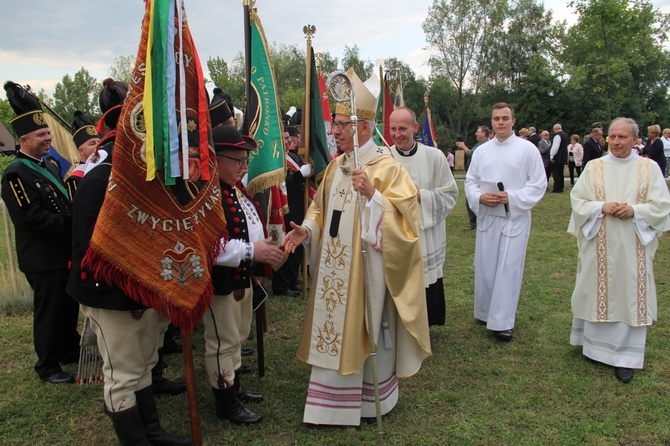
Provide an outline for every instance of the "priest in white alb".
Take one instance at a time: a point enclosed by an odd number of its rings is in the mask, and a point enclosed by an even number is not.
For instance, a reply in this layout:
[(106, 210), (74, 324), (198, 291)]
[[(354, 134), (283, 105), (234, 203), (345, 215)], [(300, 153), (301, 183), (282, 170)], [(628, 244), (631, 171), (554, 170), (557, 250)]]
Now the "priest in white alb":
[(572, 297), (573, 320), (570, 344), (583, 346), (583, 354), (591, 359), (614, 367), (616, 377), (625, 384), (633, 379), (633, 369), (643, 369), (647, 329), (657, 317), (657, 300), (653, 269), (653, 261), (660, 233), (670, 229), (670, 195), (662, 174), (654, 161), (639, 156), (637, 151), (632, 149), (639, 131), (634, 119), (618, 118), (611, 122), (609, 133), (609, 154), (588, 163), (571, 193), (572, 212), (568, 232), (577, 237), (579, 253), (575, 288)]
[(492, 112), (492, 126), (496, 137), (481, 145), (473, 154), (471, 163), (466, 176), (465, 189), (467, 199), (472, 210), (477, 216), (477, 230), (475, 252), (475, 292), (474, 317), (486, 325), (488, 329), (494, 331), (498, 340), (504, 342), (510, 341), (515, 323), (515, 317), (522, 284), (526, 250), (531, 227), (531, 210), (543, 197), (546, 187), (546, 177), (543, 163), (537, 148), (529, 141), (517, 137), (513, 130), (515, 120), (513, 107), (505, 103), (496, 103)]
[[(361, 169), (354, 169), (354, 147), (350, 109), (342, 103), (338, 104), (334, 121), (334, 137), (343, 154), (331, 162), (301, 226), (291, 223), (293, 230), (284, 238), (283, 245), (290, 253), (303, 241), (311, 257), (311, 293), (297, 356), (312, 367), (303, 421), (310, 424), (329, 425), (359, 425), (362, 418), (374, 418), (376, 413), (364, 290), (367, 282), (372, 310), (373, 339), (377, 342), (377, 362), (381, 415), (388, 413), (398, 402), (398, 378), (417, 374), (424, 359), (431, 355), (424, 288), (422, 259), (418, 231), (418, 213), (417, 191), (407, 171), (394, 160), (387, 149), (376, 146), (372, 139), (377, 100), (350, 68), (348, 74), (353, 81), (358, 122), (357, 129)], [(363, 215), (359, 215), (356, 199), (358, 193), (363, 201)], [(362, 248), (367, 252), (369, 270), (364, 269)]]
[(394, 144), (391, 148), (392, 155), (409, 173), (417, 189), (417, 198), (419, 202), (419, 235), (423, 258), (425, 288), (429, 325), (445, 325), (446, 307), (443, 280), (443, 271), (446, 255), (446, 218), (455, 206), (458, 196), (458, 188), (443, 152), (436, 148), (427, 146), (415, 140), (414, 136), (419, 127), (415, 114), (409, 107), (399, 107), (392, 112), (389, 119), (390, 134)]

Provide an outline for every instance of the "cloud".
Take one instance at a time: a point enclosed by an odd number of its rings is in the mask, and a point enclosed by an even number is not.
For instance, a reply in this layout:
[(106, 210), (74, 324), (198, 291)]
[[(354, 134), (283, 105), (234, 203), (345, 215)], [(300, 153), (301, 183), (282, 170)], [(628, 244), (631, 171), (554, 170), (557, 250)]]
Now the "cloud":
[[(83, 66), (100, 81), (106, 76), (117, 56), (136, 55), (145, 3), (139, 0), (111, 2), (72, 0), (57, 2), (50, 0), (20, 0), (14, 0), (15, 7), (3, 17), (3, 37), (0, 41), (0, 80), (11, 79), (24, 84), (29, 79), (51, 94), (53, 87), (66, 74), (73, 74)], [(389, 57), (395, 57), (409, 64), (417, 74), (427, 76), (428, 70), (425, 63), (429, 58), (422, 26), (433, 0), (383, 0), (370, 2), (346, 0), (335, 2), (296, 0), (290, 3), (268, 0), (257, 0), (256, 5), (269, 42), (305, 47), (305, 37), (302, 30), (305, 25), (315, 25), (317, 31), (312, 43), (317, 52), (327, 52), (341, 60), (345, 46), (359, 45), (361, 59), (373, 61)], [(243, 12), (242, 2), (238, 0), (186, 0), (185, 5), (191, 30), (204, 68), (209, 57), (221, 57), (230, 63), (244, 47)], [(555, 19), (575, 20), (562, 0), (545, 0), (545, 8), (555, 10)], [(665, 11), (670, 10), (670, 0), (656, 0), (651, 3)]]

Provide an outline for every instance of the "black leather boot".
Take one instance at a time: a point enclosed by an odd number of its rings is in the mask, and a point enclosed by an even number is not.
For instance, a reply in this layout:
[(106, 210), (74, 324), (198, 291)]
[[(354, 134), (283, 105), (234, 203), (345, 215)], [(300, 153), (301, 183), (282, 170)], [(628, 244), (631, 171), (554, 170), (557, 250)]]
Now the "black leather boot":
[(179, 333), (177, 329), (170, 323), (164, 335), (163, 350), (164, 354), (169, 355), (169, 354), (182, 353), (182, 347), (175, 339), (175, 333)]
[(163, 394), (172, 395), (178, 395), (184, 393), (186, 390), (186, 384), (183, 382), (173, 382), (163, 377), (164, 370), (167, 367), (163, 358), (165, 356), (162, 348), (158, 350), (158, 361), (152, 370), (152, 385), (154, 394), (163, 395)]
[(182, 436), (169, 433), (160, 426), (156, 405), (153, 393), (152, 386), (149, 386), (135, 393), (138, 407), (147, 437), (152, 445), (163, 446), (188, 446), (192, 445), (192, 438), (188, 436)]
[(111, 419), (117, 437), (121, 446), (149, 446), (150, 444), (146, 434), (140, 413), (137, 405), (120, 412), (109, 412), (105, 406), (104, 412)]
[(225, 419), (238, 424), (255, 424), (261, 422), (262, 417), (246, 408), (244, 406), (235, 396), (235, 389), (231, 387), (226, 389), (218, 389), (212, 388), (216, 403), (216, 414), (218, 418)]
[(233, 388), (235, 389), (235, 395), (238, 400), (243, 403), (259, 403), (263, 401), (263, 396), (259, 393), (252, 393), (245, 390), (241, 388), (240, 375), (236, 370), (235, 375)]

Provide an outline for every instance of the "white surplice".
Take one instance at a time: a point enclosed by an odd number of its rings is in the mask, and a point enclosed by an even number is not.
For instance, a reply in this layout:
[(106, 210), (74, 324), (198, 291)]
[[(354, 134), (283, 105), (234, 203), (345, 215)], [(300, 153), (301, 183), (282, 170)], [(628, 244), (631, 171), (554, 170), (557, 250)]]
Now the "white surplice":
[[(653, 269), (653, 258), (658, 245), (657, 235), (670, 228), (670, 195), (662, 175), (655, 163), (633, 152), (625, 160), (610, 155), (588, 163), (585, 170), (571, 193), (572, 211), (568, 232), (576, 236), (579, 250), (576, 282), (572, 297), (573, 325), (571, 336), (571, 345), (583, 345), (583, 353), (592, 359), (617, 367), (643, 368), (646, 327), (657, 318), (657, 300)], [(633, 207), (634, 217), (624, 220), (603, 214), (602, 207), (607, 202), (627, 203)]]
[[(480, 146), (473, 154), (471, 163), (466, 176), (465, 187), (466, 196), (471, 209), (478, 217), (475, 256), (475, 300), (474, 317), (487, 323), (487, 329), (499, 331), (513, 328), (523, 275), (527, 243), (531, 226), (531, 210), (544, 195), (547, 183), (543, 162), (537, 148), (530, 142), (512, 135), (503, 142), (494, 139)], [(501, 203), (493, 209), (478, 203), (482, 193), (494, 191), (501, 182), (509, 198), (508, 212)]]
[(458, 188), (444, 154), (438, 149), (417, 143), (417, 150), (413, 154), (404, 156), (399, 154), (395, 146), (391, 147), (391, 151), (396, 161), (403, 165), (414, 182), (419, 187), (421, 196), (419, 217), (420, 239), (424, 265), (424, 282), (427, 287), (443, 277), (443, 268), (446, 256), (446, 218), (455, 206), (458, 196)]

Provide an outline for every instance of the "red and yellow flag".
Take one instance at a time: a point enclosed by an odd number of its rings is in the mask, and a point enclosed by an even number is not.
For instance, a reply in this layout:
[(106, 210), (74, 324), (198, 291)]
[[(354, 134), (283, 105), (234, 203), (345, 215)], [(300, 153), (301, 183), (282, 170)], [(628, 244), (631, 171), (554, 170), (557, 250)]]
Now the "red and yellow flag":
[(227, 235), (214, 153), (210, 144), (209, 117), (204, 97), (203, 76), (184, 10), (169, 0), (147, 0), (141, 38), (131, 88), (123, 106), (116, 131), (112, 172), (108, 189), (84, 262), (94, 271), (97, 279), (116, 285), (132, 299), (156, 310), (182, 329), (190, 331), (210, 304), (213, 291), (211, 283), (211, 266), (221, 238)]

